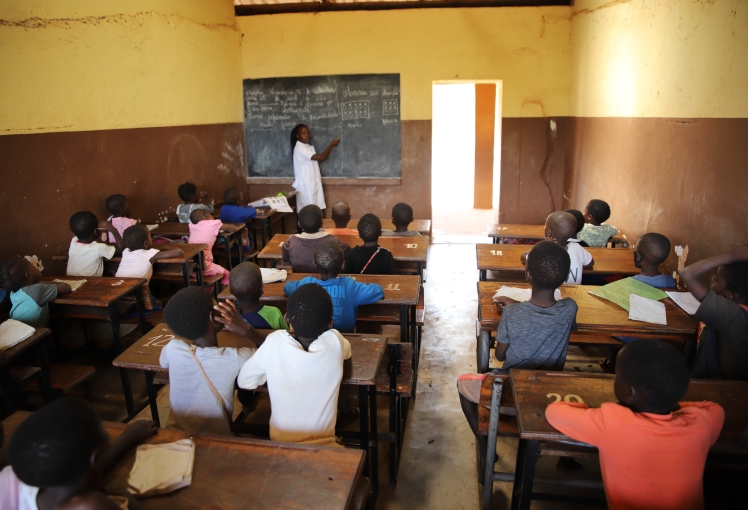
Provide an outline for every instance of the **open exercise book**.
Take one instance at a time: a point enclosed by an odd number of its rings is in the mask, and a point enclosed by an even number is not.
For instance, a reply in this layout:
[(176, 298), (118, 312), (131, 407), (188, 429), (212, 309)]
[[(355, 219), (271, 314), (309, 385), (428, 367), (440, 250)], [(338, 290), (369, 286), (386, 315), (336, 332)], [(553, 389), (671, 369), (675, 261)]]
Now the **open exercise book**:
[(0, 349), (8, 349), (29, 338), (35, 333), (35, 328), (21, 322), (11, 319), (9, 319), (0, 324)]
[(292, 213), (294, 212), (288, 203), (286, 196), (274, 196), (272, 197), (267, 197), (250, 203), (249, 205), (258, 208), (270, 208), (277, 211), (281, 212)]
[(192, 439), (188, 438), (169, 443), (161, 444), (149, 444), (137, 446), (136, 458), (128, 479), (128, 491), (140, 497), (144, 497), (167, 493), (191, 485), (195, 454), (195, 444)]

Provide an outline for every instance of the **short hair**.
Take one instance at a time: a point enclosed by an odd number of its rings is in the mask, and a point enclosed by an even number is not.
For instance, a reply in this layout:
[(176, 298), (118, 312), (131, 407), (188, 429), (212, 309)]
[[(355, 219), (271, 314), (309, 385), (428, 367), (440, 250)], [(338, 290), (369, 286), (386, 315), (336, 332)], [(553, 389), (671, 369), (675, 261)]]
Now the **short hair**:
[(305, 233), (314, 233), (318, 232), (322, 225), (323, 216), (320, 208), (313, 203), (302, 208), (299, 212), (298, 219), (299, 225)]
[(237, 187), (232, 187), (225, 190), (224, 195), (224, 203), (231, 205), (235, 205), (239, 202), (240, 196), (240, 191)]
[(149, 230), (144, 224), (136, 224), (126, 228), (122, 236), (126, 247), (127, 248), (132, 251), (143, 249), (144, 244), (148, 238)]
[(317, 268), (320, 272), (334, 272), (339, 273), (342, 269), (345, 258), (343, 250), (337, 242), (329, 241), (320, 244), (315, 248), (314, 255), (314, 261)]
[(381, 234), (381, 221), (375, 214), (367, 213), (358, 221), (358, 229), (360, 238), (367, 242), (376, 241)]
[(178, 187), (178, 194), (180, 198), (183, 202), (187, 202), (195, 197), (197, 193), (197, 186), (193, 183), (189, 182), (185, 182)]
[(686, 393), (689, 383), (689, 369), (685, 359), (678, 350), (658, 339), (638, 339), (626, 344), (618, 355), (616, 365), (616, 377), (620, 377), (631, 386), (643, 393), (646, 402), (651, 409), (660, 412), (669, 412)]
[(396, 204), (392, 209), (392, 217), (393, 223), (397, 226), (404, 226), (408, 224), (413, 221), (413, 212), (412, 207), (405, 203), (400, 202)]
[(329, 329), (329, 324), (333, 317), (333, 307), (332, 300), (328, 292), (321, 285), (314, 283), (309, 283), (299, 286), (289, 297), (287, 303), (287, 316), (296, 334), (304, 338), (316, 338)]
[(609, 219), (611, 212), (609, 204), (602, 200), (598, 199), (593, 199), (589, 201), (586, 207), (588, 214), (598, 223), (603, 223)]
[(533, 277), (533, 284), (542, 289), (556, 289), (566, 281), (568, 277), (570, 268), (570, 258), (568, 252), (556, 243), (549, 241), (541, 241), (533, 246), (528, 255), (527, 260), (527, 269)]
[(95, 214), (89, 211), (83, 211), (73, 214), (70, 218), (69, 223), (71, 231), (75, 234), (78, 239), (88, 239), (93, 235), (98, 225), (98, 220)]
[(127, 201), (126, 197), (121, 194), (115, 194), (110, 196), (106, 199), (105, 206), (108, 211), (112, 214), (117, 214), (121, 212), (125, 205)]
[(192, 224), (196, 224), (203, 220), (203, 218), (206, 214), (209, 215), (211, 214), (206, 210), (201, 208), (196, 208), (191, 212), (190, 217), (190, 221)]
[(737, 294), (744, 299), (748, 299), (748, 262), (735, 262), (722, 266), (722, 273), (725, 279), (727, 289)]
[(44, 406), (23, 421), (15, 431), (9, 444), (9, 457), (15, 473), (19, 480), (28, 485), (41, 488), (74, 484), (90, 467), (91, 455), (103, 441), (101, 421), (90, 404), (80, 399), (65, 397)]
[(576, 233), (580, 232), (584, 226), (585, 222), (583, 213), (581, 211), (574, 209), (568, 209), (564, 211), (574, 216), (577, 222)]
[(8, 291), (13, 292), (20, 290), (25, 279), (26, 270), (30, 262), (23, 257), (15, 256), (4, 260), (0, 266), (0, 287)]
[(336, 217), (343, 218), (350, 215), (351, 209), (350, 211), (350, 206), (347, 202), (343, 201), (338, 201), (333, 205), (332, 210), (332, 218), (335, 219)]
[(638, 249), (643, 257), (653, 264), (661, 264), (666, 260), (670, 253), (671, 243), (667, 237), (658, 233), (646, 233), (638, 240)]
[(213, 307), (213, 302), (210, 294), (203, 287), (191, 286), (177, 292), (168, 302), (164, 312), (164, 318), (169, 328), (177, 335), (189, 340), (193, 340), (203, 337), (207, 332), (210, 322), (210, 317)]
[(250, 301), (259, 300), (262, 288), (262, 276), (260, 268), (255, 263), (249, 262), (243, 262), (232, 269), (229, 276), (229, 287), (230, 291), (237, 299)]

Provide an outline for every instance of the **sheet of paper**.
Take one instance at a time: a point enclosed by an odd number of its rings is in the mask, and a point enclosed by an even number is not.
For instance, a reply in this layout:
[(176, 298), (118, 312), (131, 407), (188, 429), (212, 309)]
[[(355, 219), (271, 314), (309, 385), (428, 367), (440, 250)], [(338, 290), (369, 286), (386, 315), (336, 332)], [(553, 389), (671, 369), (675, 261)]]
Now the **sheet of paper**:
[(631, 320), (663, 325), (667, 325), (666, 313), (666, 309), (664, 304), (658, 301), (650, 299), (634, 294), (630, 294), (629, 299), (630, 303), (629, 318)]
[(0, 349), (7, 349), (31, 337), (35, 333), (35, 328), (16, 320), (8, 319), (0, 325)]
[(188, 438), (171, 443), (142, 445), (137, 448), (135, 462), (128, 478), (128, 490), (132, 493), (144, 497), (168, 493), (191, 484), (195, 453), (195, 445), (193, 440)]
[(666, 291), (667, 294), (676, 304), (690, 315), (694, 315), (698, 309), (701, 303), (689, 292)]
[(271, 208), (277, 211), (282, 212), (290, 213), (294, 212), (288, 203), (286, 196), (276, 196), (274, 197), (266, 197), (264, 200)]
[(268, 284), (266, 283), (281, 282), (286, 281), (287, 277), (287, 272), (285, 269), (265, 268), (260, 268), (261, 270), (263, 283)]
[(55, 279), (54, 282), (66, 283), (67, 284), (71, 287), (72, 291), (76, 291), (77, 290), (85, 284), (88, 281), (84, 279), (78, 280), (71, 280)]
[(157, 228), (158, 228), (158, 224), (147, 224), (146, 227), (147, 227), (149, 231), (151, 231)]
[(667, 297), (667, 294), (663, 291), (629, 277), (589, 291), (589, 293), (605, 299), (617, 304), (627, 311), (629, 311), (629, 296), (633, 294), (658, 301)]
[[(496, 292), (493, 297), (505, 296), (520, 302), (530, 301), (532, 294), (532, 289), (528, 288), (517, 288), (504, 285), (499, 289)], [(562, 298), (560, 290), (556, 289), (554, 292), (554, 297), (557, 301)]]

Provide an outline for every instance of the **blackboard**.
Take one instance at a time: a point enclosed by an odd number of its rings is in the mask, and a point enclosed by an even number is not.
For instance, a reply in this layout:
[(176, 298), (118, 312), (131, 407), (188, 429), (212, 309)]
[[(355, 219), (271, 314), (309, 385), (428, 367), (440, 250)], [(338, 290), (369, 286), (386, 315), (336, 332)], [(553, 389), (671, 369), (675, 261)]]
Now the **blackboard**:
[(401, 178), (400, 97), (400, 74), (370, 74), (256, 79), (244, 79), (244, 104), (248, 173), (249, 177), (294, 177), (290, 143), (290, 132), (298, 123), (307, 124), (312, 135), (311, 143), (319, 154), (323, 152), (334, 138), (341, 138), (341, 143), (320, 166), (322, 177), (353, 178)]

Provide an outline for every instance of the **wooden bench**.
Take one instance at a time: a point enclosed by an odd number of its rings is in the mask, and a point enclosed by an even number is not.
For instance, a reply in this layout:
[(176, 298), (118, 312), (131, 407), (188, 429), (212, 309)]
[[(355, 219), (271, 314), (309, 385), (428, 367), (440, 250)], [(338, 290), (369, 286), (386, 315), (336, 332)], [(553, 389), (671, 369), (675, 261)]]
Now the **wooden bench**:
[[(84, 392), (86, 398), (90, 403), (92, 400), (88, 380), (96, 373), (96, 369), (92, 366), (72, 364), (50, 364), (50, 382), (52, 390), (64, 395), (71, 389), (79, 384), (83, 384)], [(28, 388), (30, 391), (39, 392), (40, 388), (36, 380), (29, 384)]]

